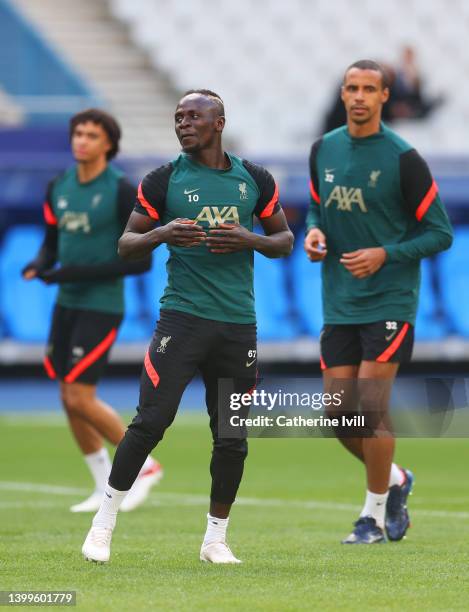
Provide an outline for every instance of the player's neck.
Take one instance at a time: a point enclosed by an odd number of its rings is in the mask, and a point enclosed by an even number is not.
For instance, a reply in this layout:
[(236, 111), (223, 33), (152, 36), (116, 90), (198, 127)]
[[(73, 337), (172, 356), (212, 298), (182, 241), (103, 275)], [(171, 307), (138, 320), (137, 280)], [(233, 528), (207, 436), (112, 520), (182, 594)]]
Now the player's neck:
[(209, 168), (222, 170), (226, 169), (230, 167), (230, 162), (228, 157), (225, 153), (221, 147), (214, 149), (208, 149), (202, 150), (190, 155), (193, 160), (198, 163), (209, 167)]
[(97, 159), (91, 162), (77, 162), (77, 173), (78, 179), (80, 183), (86, 183), (91, 181), (101, 174), (105, 170), (107, 166), (107, 161), (105, 157)]
[(365, 123), (361, 124), (355, 123), (349, 119), (347, 122), (347, 125), (350, 136), (354, 138), (365, 138), (373, 135), (380, 132), (380, 123), (382, 117), (378, 116)]

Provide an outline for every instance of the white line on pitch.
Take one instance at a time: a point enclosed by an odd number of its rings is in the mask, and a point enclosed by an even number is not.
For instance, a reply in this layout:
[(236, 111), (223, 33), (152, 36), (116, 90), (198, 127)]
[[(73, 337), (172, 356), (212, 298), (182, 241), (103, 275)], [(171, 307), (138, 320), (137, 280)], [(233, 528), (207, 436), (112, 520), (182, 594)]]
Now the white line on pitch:
[[(361, 507), (357, 505), (333, 502), (308, 500), (301, 500), (266, 498), (258, 498), (238, 497), (236, 504), (243, 506), (256, 506), (279, 507), (355, 512), (359, 511)], [(0, 481), (0, 490), (46, 494), (62, 496), (86, 495), (89, 491), (88, 489), (44, 484), (18, 482)], [(208, 502), (208, 497), (204, 495), (176, 493), (158, 491), (148, 500), (147, 505), (156, 506), (176, 505), (183, 506), (205, 506)], [(469, 512), (457, 511), (415, 509), (411, 512), (417, 515), (438, 518), (450, 518), (469, 519)], [(10, 502), (0, 503), (0, 510), (4, 506)], [(22, 507), (20, 502), (14, 502), (20, 504), (18, 507)]]

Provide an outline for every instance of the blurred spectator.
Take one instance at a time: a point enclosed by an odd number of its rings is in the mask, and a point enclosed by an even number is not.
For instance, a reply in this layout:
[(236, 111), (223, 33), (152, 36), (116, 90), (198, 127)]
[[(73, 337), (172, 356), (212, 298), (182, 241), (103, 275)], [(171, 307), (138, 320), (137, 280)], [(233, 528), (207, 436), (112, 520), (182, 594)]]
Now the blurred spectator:
[(392, 119), (422, 119), (429, 115), (443, 101), (441, 97), (431, 98), (425, 97), (422, 93), (421, 79), (415, 57), (415, 52), (413, 48), (409, 46), (405, 46), (402, 50), (400, 61), (395, 72), (395, 78), (392, 87), (392, 96), (390, 100), (389, 108), (390, 114)]

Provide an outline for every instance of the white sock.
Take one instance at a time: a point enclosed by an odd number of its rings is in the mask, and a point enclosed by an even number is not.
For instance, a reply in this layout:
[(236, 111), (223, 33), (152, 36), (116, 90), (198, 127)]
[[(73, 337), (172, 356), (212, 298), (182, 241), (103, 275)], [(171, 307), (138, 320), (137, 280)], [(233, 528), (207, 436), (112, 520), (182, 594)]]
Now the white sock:
[(112, 466), (107, 448), (103, 447), (100, 450), (83, 456), (89, 468), (95, 482), (96, 491), (103, 492), (110, 474)]
[(103, 497), (100, 508), (95, 516), (93, 520), (93, 526), (104, 527), (113, 529), (115, 526), (117, 514), (119, 508), (128, 491), (119, 491), (113, 488), (108, 483), (105, 487)]
[(207, 517), (207, 528), (204, 539), (203, 544), (206, 545), (215, 542), (225, 542), (226, 538), (226, 532), (229, 520), (229, 518), (223, 519), (211, 516), (208, 512)]
[(395, 485), (402, 486), (405, 480), (405, 476), (403, 471), (396, 463), (392, 463), (390, 475), (389, 486), (390, 487)]
[(375, 519), (378, 526), (382, 529), (384, 529), (385, 514), (386, 508), (386, 503), (389, 492), (382, 494), (373, 493), (367, 490), (365, 504), (359, 517), (370, 516)]

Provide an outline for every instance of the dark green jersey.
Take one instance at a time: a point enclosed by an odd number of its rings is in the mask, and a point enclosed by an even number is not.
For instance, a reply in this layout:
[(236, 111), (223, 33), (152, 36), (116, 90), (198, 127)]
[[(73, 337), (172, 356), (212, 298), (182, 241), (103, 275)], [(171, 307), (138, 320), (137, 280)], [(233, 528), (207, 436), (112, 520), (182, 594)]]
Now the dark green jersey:
[[(109, 165), (95, 180), (84, 183), (78, 181), (76, 165), (50, 183), (44, 209), (47, 226), (57, 231), (56, 258), (63, 270), (74, 269), (101, 269), (108, 274), (109, 270), (102, 264), (109, 264), (108, 269), (119, 262), (117, 251), (117, 243), (132, 208), (136, 191), (126, 180), (120, 171)], [(122, 313), (124, 306), (122, 277), (105, 277), (98, 280), (86, 280), (75, 282), (64, 282), (60, 287), (56, 303), (66, 307), (115, 313)]]
[[(326, 234), (328, 252), (322, 267), (322, 292), (324, 319), (327, 324), (369, 323), (385, 319), (415, 322), (420, 278), (420, 260), (448, 248), (452, 240), (452, 229), (427, 164), (411, 146), (382, 124), (379, 132), (367, 138), (352, 138), (346, 126), (328, 133), (313, 145), (310, 158), (311, 202), (307, 220), (307, 230), (317, 226)], [(384, 247), (387, 254), (386, 262), (378, 272), (364, 279), (356, 279), (339, 261), (343, 253), (378, 246)]]
[[(138, 199), (135, 210), (165, 224), (179, 217), (193, 219), (207, 230), (215, 227), (220, 223), (238, 223), (251, 231), (253, 226), (253, 215), (264, 218), (274, 215), (280, 208), (278, 201), (278, 189), (272, 177), (265, 169), (229, 154), (230, 167), (225, 170), (213, 169), (195, 162), (187, 154), (181, 154), (176, 160), (148, 174), (139, 186)], [(190, 313), (203, 318), (234, 323), (255, 323), (253, 280), (253, 250), (247, 250), (223, 255), (211, 253), (205, 244), (190, 248), (169, 246), (170, 255), (167, 266), (168, 283), (161, 301), (162, 309), (172, 309)]]

